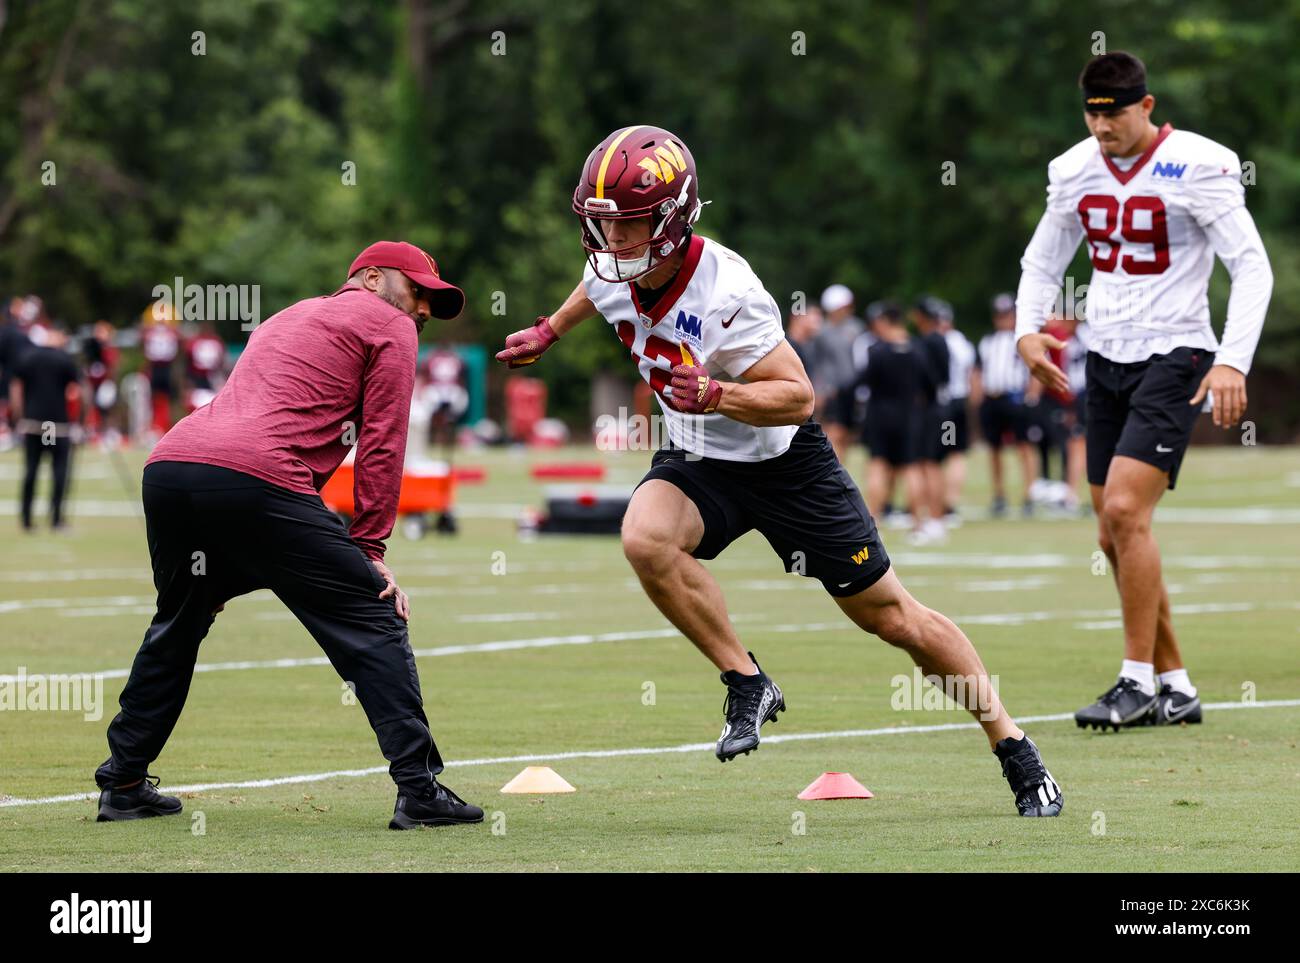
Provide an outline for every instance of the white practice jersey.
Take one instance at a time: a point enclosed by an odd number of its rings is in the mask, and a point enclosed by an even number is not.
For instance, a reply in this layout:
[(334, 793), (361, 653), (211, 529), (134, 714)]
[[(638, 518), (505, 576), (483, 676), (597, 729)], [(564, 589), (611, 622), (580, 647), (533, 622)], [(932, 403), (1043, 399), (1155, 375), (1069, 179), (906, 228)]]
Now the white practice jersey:
[(972, 370), (976, 360), (976, 349), (966, 336), (955, 328), (951, 328), (943, 334), (947, 345), (949, 356), (949, 380), (943, 390), (946, 394), (946, 400), (963, 400), (968, 397)]
[(653, 306), (643, 312), (636, 298), (635, 283), (611, 283), (598, 277), (588, 262), (583, 281), (587, 295), (630, 352), (641, 375), (657, 395), (673, 445), (705, 457), (748, 462), (768, 459), (786, 452), (798, 426), (754, 427), (719, 414), (689, 415), (676, 411), (665, 399), (671, 395), (671, 368), (683, 362), (701, 364), (719, 381), (743, 381), (742, 374), (781, 343), (785, 336), (778, 307), (745, 260), (715, 241), (694, 234), (676, 278)]
[(1183, 346), (1219, 350), (1212, 326), (1207, 291), (1216, 251), (1233, 274), (1233, 294), (1220, 362), (1248, 370), (1271, 290), (1271, 275), (1258, 233), (1246, 210), (1241, 165), (1235, 152), (1207, 138), (1164, 125), (1151, 149), (1137, 158), (1110, 159), (1091, 136), (1050, 162), (1047, 209), (1022, 261), (1023, 274), (1017, 300), (1017, 338), (1040, 328), (1048, 315), (1061, 308), (1059, 291), (1062, 275), (1082, 240), (1087, 242), (1093, 269), (1087, 292), (1087, 314), (1093, 350), (1116, 362), (1136, 361)]

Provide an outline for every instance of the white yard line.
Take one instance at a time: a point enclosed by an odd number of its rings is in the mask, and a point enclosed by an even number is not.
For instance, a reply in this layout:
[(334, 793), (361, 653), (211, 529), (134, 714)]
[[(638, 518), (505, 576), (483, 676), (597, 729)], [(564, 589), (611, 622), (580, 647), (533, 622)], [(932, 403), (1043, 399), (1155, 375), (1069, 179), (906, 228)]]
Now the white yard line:
[[(536, 648), (681, 637), (677, 629), (666, 627), (657, 629), (547, 636), (412, 649), (417, 658), (484, 653)], [(1089, 623), (1114, 620), (1122, 614), (1119, 609), (987, 613), (948, 616), (960, 625), (1004, 625), (1015, 626), (1039, 622), (1084, 620)], [(322, 655), (313, 657), (197, 663), (194, 672), (237, 671), (329, 666), (329, 660)], [(1172, 614), (1184, 616), (1261, 610), (1300, 610), (1300, 602), (1272, 603), (1201, 603), (1171, 606)], [(775, 624), (767, 627), (769, 631), (783, 634), (805, 632), (837, 631), (858, 632), (847, 620), (823, 622)], [(59, 674), (92, 675), (105, 679), (129, 677), (130, 668), (116, 668)], [(11, 674), (0, 674), (0, 682), (15, 682), (17, 677)], [(36, 670), (28, 668), (28, 675), (37, 674)], [(1094, 628), (1094, 623), (1079, 627)]]
[[(597, 750), (566, 751), (449, 761), (446, 768), (558, 761), (577, 759), (596, 759), (712, 751), (716, 746), (712, 741), (664, 747), (643, 747)], [(387, 765), (366, 768), (330, 771), (251, 780), (171, 786), (165, 787), (168, 793), (197, 793), (217, 790), (262, 788), (322, 781), (339, 778), (357, 778), (388, 773)], [(979, 723), (964, 722), (927, 725), (764, 735), (763, 744), (903, 735), (977, 729)], [(49, 805), (97, 799), (99, 793), (81, 793), (32, 799), (0, 799), (0, 808)], [(1204, 709), (1210, 711), (1291, 707), (1300, 706), (1300, 699), (1250, 703), (1232, 702), (1205, 704)], [(1022, 717), (1017, 721), (1024, 724), (1073, 720), (1073, 713), (1052, 714)]]

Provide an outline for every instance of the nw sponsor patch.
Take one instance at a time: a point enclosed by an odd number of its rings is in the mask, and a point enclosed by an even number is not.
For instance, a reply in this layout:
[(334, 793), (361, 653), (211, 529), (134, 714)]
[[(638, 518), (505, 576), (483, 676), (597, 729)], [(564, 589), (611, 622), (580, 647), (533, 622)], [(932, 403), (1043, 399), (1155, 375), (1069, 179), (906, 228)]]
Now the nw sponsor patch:
[(699, 342), (702, 335), (702, 322), (700, 318), (694, 315), (689, 315), (684, 311), (678, 311), (675, 326), (676, 331), (685, 337)]

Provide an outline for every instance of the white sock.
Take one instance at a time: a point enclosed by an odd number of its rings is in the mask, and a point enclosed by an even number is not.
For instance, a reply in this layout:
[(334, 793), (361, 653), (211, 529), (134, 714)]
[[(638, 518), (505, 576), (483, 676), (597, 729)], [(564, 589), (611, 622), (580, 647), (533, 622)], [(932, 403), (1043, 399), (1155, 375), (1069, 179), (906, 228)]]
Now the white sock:
[(1185, 668), (1181, 668), (1158, 674), (1158, 681), (1163, 685), (1167, 685), (1175, 691), (1191, 697), (1197, 696), (1198, 689), (1191, 684), (1188, 672)]
[(1155, 695), (1154, 672), (1154, 667), (1152, 663), (1140, 662), (1124, 659), (1119, 676), (1131, 679), (1138, 683), (1143, 693), (1149, 695)]

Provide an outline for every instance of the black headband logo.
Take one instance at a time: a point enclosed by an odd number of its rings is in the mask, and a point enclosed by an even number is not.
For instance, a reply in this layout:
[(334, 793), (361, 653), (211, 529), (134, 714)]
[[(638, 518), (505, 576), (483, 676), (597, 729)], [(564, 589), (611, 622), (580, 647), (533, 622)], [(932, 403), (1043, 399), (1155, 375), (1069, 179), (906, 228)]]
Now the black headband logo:
[(1143, 99), (1148, 92), (1144, 83), (1133, 87), (1117, 88), (1085, 86), (1083, 92), (1085, 110), (1116, 110), (1137, 102)]

